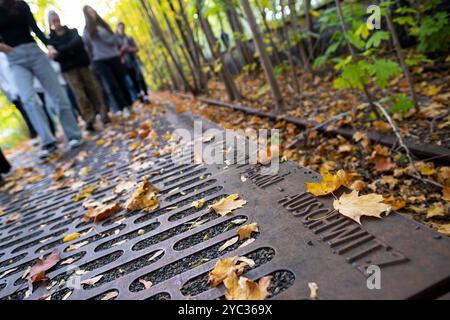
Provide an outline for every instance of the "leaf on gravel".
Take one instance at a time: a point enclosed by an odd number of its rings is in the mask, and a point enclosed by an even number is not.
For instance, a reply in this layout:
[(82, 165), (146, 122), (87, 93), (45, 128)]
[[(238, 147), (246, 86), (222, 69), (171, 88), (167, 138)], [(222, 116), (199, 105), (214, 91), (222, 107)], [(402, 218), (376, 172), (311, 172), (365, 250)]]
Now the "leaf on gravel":
[(315, 283), (314, 282), (310, 282), (309, 284), (308, 282), (308, 286), (310, 290), (310, 298), (314, 300), (318, 298), (318, 285)]
[(441, 225), (440, 226), (439, 225), (438, 232), (448, 236), (450, 236), (450, 222), (449, 224)]
[(147, 281), (143, 279), (139, 279), (139, 283), (140, 283), (144, 286), (145, 290), (147, 290), (151, 288), (153, 284), (151, 281)]
[(343, 185), (347, 182), (347, 176), (344, 170), (339, 170), (335, 175), (331, 174), (326, 170), (321, 171), (323, 182), (321, 183), (307, 183), (306, 186), (308, 192), (316, 196), (324, 196), (329, 194), (339, 189)]
[(100, 300), (111, 300), (117, 297), (118, 296), (118, 292), (117, 291), (113, 291), (108, 293)]
[(68, 242), (78, 239), (80, 237), (80, 233), (76, 233), (78, 232), (70, 234), (69, 235), (65, 235), (63, 239), (63, 242)]
[(224, 216), (239, 208), (242, 208), (247, 202), (247, 201), (240, 199), (238, 194), (233, 194), (225, 198), (220, 200), (215, 203), (209, 207), (209, 210), (214, 212), (222, 216)]
[(77, 250), (85, 245), (89, 243), (89, 241), (84, 241), (77, 244), (71, 245), (67, 248), (67, 250), (65, 251), (69, 252)]
[(83, 281), (79, 283), (82, 284), (88, 285), (90, 286), (94, 285), (98, 282), (103, 278), (103, 275), (99, 275), (99, 276), (94, 277)]
[(160, 250), (157, 252), (152, 256), (148, 259), (148, 261), (152, 261), (156, 259), (157, 257), (161, 256), (164, 252), (164, 250)]
[(249, 245), (256, 241), (256, 239), (255, 238), (251, 238), (247, 240), (239, 246), (239, 250), (240, 249)]
[(4, 207), (2, 206), (0, 206), (0, 217), (4, 215), (5, 214)]
[(251, 237), (251, 234), (254, 232), (259, 232), (257, 223), (251, 223), (253, 224), (243, 226), (238, 229), (237, 234), (239, 235), (239, 239), (240, 241), (245, 240)]
[(38, 283), (46, 279), (47, 279), (46, 274), (47, 271), (53, 267), (61, 260), (60, 253), (58, 249), (56, 249), (46, 258), (40, 258), (38, 262), (33, 266), (31, 268), (29, 271), (27, 279), (33, 283)]
[(85, 214), (83, 218), (84, 221), (89, 221), (91, 220), (95, 222), (101, 221), (106, 219), (110, 217), (118, 212), (122, 209), (120, 203), (116, 202), (116, 203), (106, 205), (102, 205), (98, 207), (94, 208), (89, 208)]
[(229, 247), (233, 245), (239, 241), (239, 237), (235, 237), (231, 239), (226, 242), (218, 249), (219, 251), (220, 252), (225, 250)]
[(406, 206), (406, 202), (402, 199), (396, 198), (392, 195), (384, 199), (384, 203), (389, 205), (393, 211), (397, 211), (405, 207)]
[(357, 191), (353, 191), (352, 193), (348, 194), (343, 194), (339, 200), (335, 200), (333, 204), (334, 208), (342, 214), (347, 217), (361, 224), (360, 220), (362, 216), (368, 216), (380, 218), (382, 213), (385, 212), (390, 213), (391, 207), (383, 202), (383, 196), (375, 194), (360, 196)]
[(235, 274), (237, 273), (233, 273), (224, 280), (224, 284), (227, 290), (226, 297), (227, 300), (262, 300), (266, 299), (269, 295), (267, 288), (269, 287), (271, 280), (270, 276), (261, 278), (258, 282), (254, 282), (247, 278), (243, 277), (239, 277)]
[(152, 212), (159, 207), (158, 200), (158, 194), (160, 190), (150, 183), (148, 177), (145, 177), (144, 180), (138, 187), (127, 201), (126, 200), (125, 206), (127, 210), (131, 211), (144, 210), (148, 212)]

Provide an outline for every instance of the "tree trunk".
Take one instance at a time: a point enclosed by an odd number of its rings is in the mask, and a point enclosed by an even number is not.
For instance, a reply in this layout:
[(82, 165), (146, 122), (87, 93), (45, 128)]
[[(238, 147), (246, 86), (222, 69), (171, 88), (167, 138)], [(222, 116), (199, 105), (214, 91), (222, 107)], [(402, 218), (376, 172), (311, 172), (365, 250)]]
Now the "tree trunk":
[[(305, 68), (308, 72), (312, 72), (312, 68), (307, 54), (304, 46), (302, 42), (302, 40), (300, 40), (297, 46), (302, 61)], [(291, 13), (292, 16), (291, 20), (292, 26), (294, 30), (297, 30), (297, 32), (301, 32), (301, 28), (297, 25), (297, 17), (295, 7), (295, 2), (294, 0), (290, 0), (289, 2), (289, 6)]]
[(292, 81), (294, 84), (294, 88), (297, 94), (298, 92), (299, 94), (300, 88), (299, 81), (296, 72), (296, 67), (291, 51), (291, 38), (287, 29), (287, 23), (284, 10), (284, 4), (285, 6), (284, 0), (280, 0), (280, 4), (283, 8), (282, 12), (283, 30), (287, 43), (287, 50), (286, 50), (288, 57), (289, 62), (291, 66), (291, 71)]
[(273, 56), (275, 60), (275, 65), (277, 65), (281, 64), (281, 59), (277, 50), (277, 47), (274, 41), (272, 36), (273, 32), (268, 23), (266, 14), (264, 10), (261, 6), (259, 2), (259, 0), (256, 0), (255, 3), (260, 14), (261, 15), (266, 32), (270, 34), (269, 39), (273, 52)]
[(312, 16), (310, 12), (311, 8), (311, 0), (304, 0), (305, 8), (305, 27), (308, 33), (307, 42), (308, 49), (309, 53), (308, 57), (310, 61), (314, 59), (314, 52), (312, 40), (311, 35), (313, 31), (313, 25)]
[(196, 94), (196, 92), (187, 79), (184, 73), (182, 66), (178, 62), (164, 35), (164, 34), (158, 22), (155, 17), (153, 10), (151, 6), (147, 5), (145, 0), (139, 0), (144, 8), (148, 18), (150, 22), (154, 33), (159, 39), (165, 48), (173, 62), (176, 69), (183, 83), (186, 90)]
[(203, 31), (205, 35), (212, 54), (215, 60), (220, 62), (222, 65), (220, 72), (220, 74), (225, 85), (228, 96), (231, 101), (237, 101), (241, 100), (241, 95), (238, 90), (236, 86), (233, 78), (225, 63), (223, 56), (220, 51), (220, 45), (214, 35), (211, 27), (206, 17), (204, 17), (201, 11), (202, 5), (202, 0), (197, 0), (197, 11), (201, 25)]
[(259, 57), (271, 90), (277, 114), (279, 113), (284, 109), (283, 100), (279, 86), (273, 70), (273, 67), (266, 51), (264, 43), (258, 26), (254, 15), (252, 9), (248, 0), (240, 0), (244, 11), (245, 16), (246, 16), (254, 38), (255, 43), (259, 53)]

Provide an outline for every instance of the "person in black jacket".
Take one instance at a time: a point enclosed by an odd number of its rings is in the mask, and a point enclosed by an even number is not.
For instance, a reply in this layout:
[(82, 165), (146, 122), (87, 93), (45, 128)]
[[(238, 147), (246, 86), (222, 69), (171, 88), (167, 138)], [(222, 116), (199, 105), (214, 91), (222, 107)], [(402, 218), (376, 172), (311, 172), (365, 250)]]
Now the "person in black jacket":
[(62, 71), (74, 94), (83, 117), (87, 124), (86, 129), (91, 132), (95, 130), (94, 126), (97, 113), (101, 115), (104, 124), (111, 122), (108, 116), (108, 112), (99, 83), (93, 71), (89, 69), (90, 61), (89, 57), (85, 49), (83, 40), (78, 33), (76, 29), (70, 29), (66, 26), (62, 26), (59, 15), (55, 11), (51, 11), (48, 15), (49, 25), (51, 29), (50, 38), (51, 45), (56, 49), (56, 53), (49, 57), (60, 63)]
[(3, 182), (3, 179), (1, 175), (2, 174), (8, 173), (11, 169), (11, 167), (9, 163), (4, 156), (0, 148), (0, 186)]

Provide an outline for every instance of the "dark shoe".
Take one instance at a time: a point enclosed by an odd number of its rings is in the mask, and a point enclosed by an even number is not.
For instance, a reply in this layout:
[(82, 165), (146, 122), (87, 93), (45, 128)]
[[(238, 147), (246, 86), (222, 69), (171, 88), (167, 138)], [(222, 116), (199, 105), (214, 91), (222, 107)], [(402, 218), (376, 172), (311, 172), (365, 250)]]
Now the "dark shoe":
[(57, 144), (49, 144), (51, 145), (44, 146), (39, 154), (39, 158), (43, 160), (46, 159), (56, 152), (58, 149), (56, 145)]
[(109, 116), (107, 116), (103, 118), (102, 121), (104, 125), (106, 125), (112, 123), (112, 121)]
[(87, 124), (86, 129), (89, 133), (95, 133), (96, 131), (96, 130), (93, 124)]

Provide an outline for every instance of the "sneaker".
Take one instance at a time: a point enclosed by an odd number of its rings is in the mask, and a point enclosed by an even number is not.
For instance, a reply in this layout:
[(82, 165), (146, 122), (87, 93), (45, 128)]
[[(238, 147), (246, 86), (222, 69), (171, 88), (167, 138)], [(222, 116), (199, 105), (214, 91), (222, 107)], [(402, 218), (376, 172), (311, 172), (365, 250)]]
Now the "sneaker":
[(127, 107), (123, 109), (123, 115), (125, 118), (129, 118), (131, 115), (130, 109)]
[(57, 146), (54, 144), (49, 144), (51, 145), (44, 146), (40, 152), (39, 154), (39, 158), (42, 160), (46, 159), (53, 154), (58, 150)]
[(71, 140), (70, 140), (68, 144), (71, 150), (73, 150), (81, 146), (82, 145), (82, 141), (79, 139), (73, 139)]

